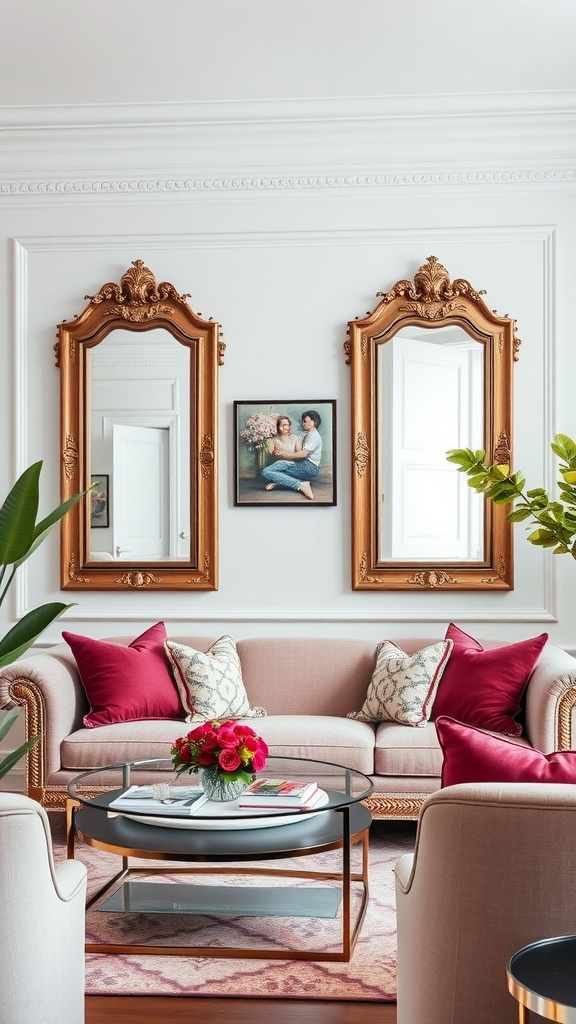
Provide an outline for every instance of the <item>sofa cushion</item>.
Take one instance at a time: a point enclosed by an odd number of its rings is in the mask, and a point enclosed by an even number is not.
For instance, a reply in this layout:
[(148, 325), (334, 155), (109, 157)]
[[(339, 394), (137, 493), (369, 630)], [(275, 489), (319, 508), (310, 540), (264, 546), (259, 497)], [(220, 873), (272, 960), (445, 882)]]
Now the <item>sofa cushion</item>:
[(547, 633), (500, 648), (485, 650), (479, 642), (451, 623), (445, 637), (453, 641), (453, 649), (439, 685), (432, 711), (432, 717), (448, 716), (468, 724), (512, 736), (521, 736), (522, 726), (515, 720), (523, 693), (532, 670), (548, 638)]
[(205, 653), (172, 640), (166, 640), (165, 646), (188, 723), (200, 722), (215, 719), (227, 719), (241, 717), (260, 717), (266, 715), (265, 709), (258, 707), (251, 708), (244, 686), (240, 661), (234, 640), (228, 636), (223, 636)]
[[(290, 715), (264, 717), (258, 723), (258, 734), (268, 743), (270, 755), (311, 758), (344, 765), (372, 776), (374, 768), (374, 728), (370, 725), (341, 718)], [(170, 758), (170, 749), (182, 730), (176, 722), (147, 721), (105, 726), (97, 730), (80, 729), (67, 736), (61, 746), (62, 768), (79, 771), (135, 760), (158, 758)]]
[(567, 751), (545, 754), (531, 747), (527, 741), (495, 735), (472, 726), (468, 726), (447, 717), (441, 717), (435, 722), (443, 754), (442, 787), (461, 783), (496, 782), (576, 783), (576, 751)]
[(434, 723), (430, 722), (417, 729), (409, 728), (394, 722), (384, 722), (377, 725), (374, 758), (375, 771), (378, 776), (403, 777), (440, 778), (442, 763), (442, 754)]
[(360, 711), (348, 713), (347, 717), (366, 722), (394, 721), (407, 726), (422, 726), (428, 721), (437, 689), (453, 645), (452, 640), (445, 640), (421, 649), (410, 657), (391, 641), (385, 641), (378, 645), (376, 663), (363, 706)]
[(126, 646), (64, 631), (62, 635), (70, 647), (77, 663), (82, 684), (90, 705), (90, 711), (82, 718), (87, 728), (115, 723), (148, 719), (183, 719), (183, 710), (163, 646), (166, 635), (164, 622), (158, 622)]
[(258, 723), (258, 732), (268, 744), (270, 755), (314, 759), (333, 763), (355, 769), (370, 776), (374, 770), (374, 753), (375, 733), (373, 725), (340, 717), (297, 715), (268, 716)]

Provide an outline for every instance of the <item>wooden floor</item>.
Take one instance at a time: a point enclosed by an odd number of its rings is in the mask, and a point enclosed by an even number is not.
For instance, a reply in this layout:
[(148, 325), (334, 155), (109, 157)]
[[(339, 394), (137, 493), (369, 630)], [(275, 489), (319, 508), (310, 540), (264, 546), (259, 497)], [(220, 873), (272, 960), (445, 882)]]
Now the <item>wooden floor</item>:
[(377, 1024), (396, 1024), (396, 1004), (375, 1002), (350, 1002), (249, 999), (234, 999), (162, 996), (151, 997), (133, 996), (91, 996), (86, 998), (86, 1024), (179, 1024), (230, 1024), (231, 1019), (236, 1024), (268, 1024), (272, 1019), (281, 1024)]

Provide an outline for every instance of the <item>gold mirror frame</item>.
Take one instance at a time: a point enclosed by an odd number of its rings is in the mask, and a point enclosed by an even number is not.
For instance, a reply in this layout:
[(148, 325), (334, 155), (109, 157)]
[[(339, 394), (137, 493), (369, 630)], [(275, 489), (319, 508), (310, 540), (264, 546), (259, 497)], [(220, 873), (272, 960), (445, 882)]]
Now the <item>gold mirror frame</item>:
[(501, 464), (511, 464), (512, 428), (512, 371), (520, 343), (515, 334), (515, 320), (490, 311), (476, 290), (464, 279), (450, 280), (448, 273), (436, 257), (431, 255), (412, 280), (400, 280), (390, 291), (377, 293), (382, 299), (373, 312), (348, 323), (348, 339), (345, 344), (346, 361), (351, 365), (352, 491), (352, 585), (354, 590), (513, 590), (513, 552), (511, 523), (506, 522), (507, 506), (495, 505), (484, 499), (484, 541), (482, 561), (385, 561), (379, 559), (379, 493), (378, 468), (382, 454), (378, 410), (378, 352), (380, 346), (389, 343), (402, 327), (425, 329), (458, 326), (484, 347), (484, 400), (483, 445), (489, 461)]
[(129, 561), (89, 561), (90, 499), (77, 503), (61, 522), (61, 589), (66, 590), (114, 591), (119, 590), (216, 590), (218, 585), (217, 446), (217, 376), (225, 348), (218, 323), (200, 317), (170, 283), (159, 283), (141, 260), (135, 260), (122, 278), (120, 284), (107, 283), (93, 296), (84, 296), (91, 301), (75, 320), (58, 324), (58, 340), (55, 346), (56, 362), (61, 372), (61, 492), (63, 501), (90, 486), (90, 351), (115, 330), (142, 332), (162, 328), (190, 351), (190, 558), (136, 563)]

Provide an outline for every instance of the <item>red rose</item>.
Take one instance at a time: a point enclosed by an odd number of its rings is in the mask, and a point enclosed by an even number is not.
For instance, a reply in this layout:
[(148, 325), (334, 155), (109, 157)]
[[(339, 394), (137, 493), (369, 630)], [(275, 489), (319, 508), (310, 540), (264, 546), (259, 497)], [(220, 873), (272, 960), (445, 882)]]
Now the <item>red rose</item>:
[(223, 748), (236, 748), (238, 745), (238, 737), (233, 729), (227, 726), (223, 726), (218, 730), (217, 739), (218, 744)]
[(256, 735), (252, 729), (246, 725), (239, 723), (234, 723), (233, 729), (237, 736), (243, 738), (249, 736), (255, 736)]
[(178, 753), (181, 760), (186, 763), (191, 763), (192, 758), (190, 744), (184, 741), (179, 749)]
[(218, 757), (218, 763), (223, 770), (232, 772), (239, 768), (242, 762), (240, 757), (236, 750), (228, 748), (221, 751)]
[(187, 733), (187, 738), (189, 741), (198, 743), (208, 735), (213, 734), (214, 731), (211, 727), (209, 723), (203, 723)]
[(212, 765), (216, 763), (216, 756), (213, 750), (207, 749), (205, 747), (201, 747), (197, 754), (196, 758), (197, 764), (203, 766)]
[(266, 760), (266, 754), (260, 749), (255, 752), (252, 763), (254, 771), (257, 772), (261, 770), (265, 766)]

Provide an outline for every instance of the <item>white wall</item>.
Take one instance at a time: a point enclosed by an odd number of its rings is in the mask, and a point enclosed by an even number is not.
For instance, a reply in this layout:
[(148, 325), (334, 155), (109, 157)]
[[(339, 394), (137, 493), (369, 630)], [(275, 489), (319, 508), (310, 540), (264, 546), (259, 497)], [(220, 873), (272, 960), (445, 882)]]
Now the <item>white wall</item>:
[[(553, 482), (556, 470), (547, 445), (553, 431), (576, 434), (572, 382), (576, 370), (571, 324), (571, 270), (576, 261), (575, 172), (576, 71), (569, 42), (576, 20), (571, 2), (441, 3), (432, 10), (421, 2), (400, 11), (373, 0), (310, 0), (283, 5), (246, 0), (208, 5), (174, 2), (162, 9), (143, 0), (99, 4), (97, 10), (62, 1), (53, 6), (27, 0), (13, 7), (3, 0), (10, 31), (0, 47), (0, 283), (0, 435), (4, 442), (0, 474), (2, 495), (23, 466), (42, 458), (44, 509), (58, 504), (59, 380), (53, 353), (56, 324), (77, 314), (105, 281), (118, 281), (133, 259), (142, 258), (157, 276), (190, 295), (195, 310), (222, 323), (227, 350), (220, 376), (220, 588), (211, 594), (79, 593), (65, 627), (97, 636), (135, 632), (163, 617), (171, 630), (241, 635), (290, 633), (363, 636), (440, 635), (451, 618), (477, 634), (519, 638), (547, 629), (557, 643), (576, 648), (574, 565), (528, 545), (517, 526), (515, 591), (508, 593), (352, 593), (350, 585), (350, 381), (343, 353), (347, 321), (376, 307), (376, 292), (412, 275), (430, 254), (438, 256), (450, 273), (486, 290), (490, 307), (516, 318), (522, 345), (515, 371), (515, 460), (533, 486)], [(326, 508), (234, 508), (232, 401), (301, 399), (337, 399), (338, 505)], [(7, 623), (44, 600), (60, 598), (57, 535), (35, 554), (5, 617)], [(47, 643), (59, 640), (58, 624), (43, 639)]]

